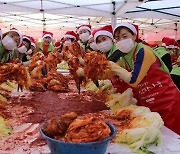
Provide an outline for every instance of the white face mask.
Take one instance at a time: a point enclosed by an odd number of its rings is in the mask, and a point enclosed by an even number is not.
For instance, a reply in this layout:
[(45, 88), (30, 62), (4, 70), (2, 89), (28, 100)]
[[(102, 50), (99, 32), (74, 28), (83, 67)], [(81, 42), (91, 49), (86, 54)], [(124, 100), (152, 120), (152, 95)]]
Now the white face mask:
[(26, 46), (22, 45), (24, 46), (19, 47), (18, 49), (19, 53), (25, 53), (27, 50)]
[(82, 42), (85, 42), (89, 40), (89, 36), (90, 36), (88, 32), (84, 33), (83, 33), (80, 35), (79, 36)]
[(71, 40), (67, 40), (63, 43), (67, 46), (70, 45), (72, 43)]
[(13, 49), (17, 48), (17, 44), (11, 36), (7, 35), (2, 39), (2, 43), (5, 49), (9, 50), (13, 50)]
[(33, 52), (32, 49), (30, 49), (24, 53), (27, 55), (33, 54), (31, 53)]
[(91, 42), (93, 43), (90, 43), (90, 48), (96, 51), (97, 49), (98, 51), (98, 47), (96, 43), (95, 42)]
[(129, 53), (134, 46), (134, 42), (133, 42), (132, 38), (127, 38), (129, 39), (125, 39), (120, 41), (116, 43), (116, 47), (122, 52), (125, 53)]
[(98, 46), (98, 50), (100, 50), (102, 52), (107, 52), (112, 48), (113, 44), (114, 43), (110, 40), (106, 40), (108, 41), (101, 42), (101, 43), (96, 46)]

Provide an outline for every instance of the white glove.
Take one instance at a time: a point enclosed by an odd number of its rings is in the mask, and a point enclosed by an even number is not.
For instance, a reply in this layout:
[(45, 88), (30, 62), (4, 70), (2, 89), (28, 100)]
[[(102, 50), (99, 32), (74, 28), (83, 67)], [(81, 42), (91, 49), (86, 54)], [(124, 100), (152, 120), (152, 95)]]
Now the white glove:
[(81, 77), (85, 76), (85, 73), (83, 68), (79, 67), (76, 72), (79, 77)]
[(22, 62), (25, 67), (29, 66), (29, 65), (31, 62), (31, 60), (24, 62)]
[(131, 79), (131, 75), (132, 76), (131, 72), (129, 72), (125, 69), (121, 67), (117, 64), (111, 61), (109, 61), (111, 71), (113, 72), (118, 76), (124, 81), (127, 83), (129, 83)]
[(85, 63), (84, 59), (82, 57), (78, 57), (79, 61), (81, 65), (84, 65)]

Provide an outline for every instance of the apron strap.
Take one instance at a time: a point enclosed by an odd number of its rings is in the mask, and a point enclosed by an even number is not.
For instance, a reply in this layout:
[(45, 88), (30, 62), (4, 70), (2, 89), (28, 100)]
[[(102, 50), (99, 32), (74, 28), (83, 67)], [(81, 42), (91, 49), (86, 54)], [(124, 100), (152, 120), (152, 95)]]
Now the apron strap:
[(137, 44), (133, 54), (133, 61), (137, 60), (136, 59), (136, 56), (138, 44)]
[[(132, 67), (131, 69), (130, 66), (126, 59), (124, 57), (125, 63), (125, 67), (127, 71), (131, 72), (132, 71)], [(132, 59), (132, 63), (136, 60), (136, 56), (138, 45), (139, 44), (137, 44), (133, 53)]]

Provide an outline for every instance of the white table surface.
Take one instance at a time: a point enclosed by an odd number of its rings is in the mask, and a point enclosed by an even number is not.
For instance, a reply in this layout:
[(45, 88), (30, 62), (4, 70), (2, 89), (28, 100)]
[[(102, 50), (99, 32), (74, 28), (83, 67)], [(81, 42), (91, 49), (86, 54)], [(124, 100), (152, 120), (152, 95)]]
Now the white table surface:
[[(148, 150), (149, 150), (156, 153), (157, 154), (180, 154), (180, 136), (175, 133), (166, 127), (163, 127), (162, 132), (162, 144), (158, 146), (152, 145), (148, 146)], [(127, 146), (129, 145), (123, 144), (114, 143), (109, 145), (105, 154), (133, 154), (132, 150)]]

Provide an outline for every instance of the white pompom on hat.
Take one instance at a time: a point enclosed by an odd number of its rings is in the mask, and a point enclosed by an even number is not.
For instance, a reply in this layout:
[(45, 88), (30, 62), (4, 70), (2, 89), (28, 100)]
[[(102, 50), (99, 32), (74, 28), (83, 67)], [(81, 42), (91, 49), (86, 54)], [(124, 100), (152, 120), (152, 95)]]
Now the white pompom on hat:
[(36, 49), (36, 43), (34, 38), (32, 37), (30, 38), (31, 42), (31, 46), (35, 47)]
[(111, 25), (107, 25), (105, 26), (100, 28), (92, 32), (94, 33), (92, 33), (94, 37), (95, 42), (97, 38), (97, 37), (102, 35), (110, 37), (112, 40), (113, 38), (113, 33), (112, 26)]
[(113, 32), (114, 32), (120, 27), (125, 27), (129, 29), (135, 34), (137, 35), (137, 31), (136, 27), (132, 24), (127, 22), (122, 22), (124, 23), (117, 24), (115, 27)]
[(19, 35), (20, 39), (20, 41), (18, 45), (18, 47), (20, 47), (22, 43), (23, 39), (22, 33), (15, 28), (10, 29), (8, 32), (15, 32)]

